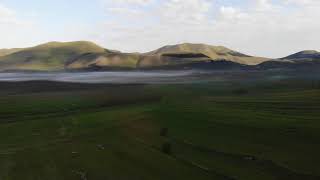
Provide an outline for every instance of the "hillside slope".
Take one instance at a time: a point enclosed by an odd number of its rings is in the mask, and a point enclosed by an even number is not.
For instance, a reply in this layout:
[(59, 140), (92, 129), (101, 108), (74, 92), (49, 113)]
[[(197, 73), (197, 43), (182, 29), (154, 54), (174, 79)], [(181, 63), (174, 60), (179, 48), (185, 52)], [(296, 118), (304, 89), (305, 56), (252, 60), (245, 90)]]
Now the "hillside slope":
[(33, 47), (28, 48), (4, 49), (0, 49), (0, 71), (17, 70), (48, 71), (55, 71), (72, 70), (70, 71), (85, 70), (89, 71), (102, 70), (155, 69), (210, 69), (214, 70), (225, 69), (259, 70), (272, 69), (320, 69), (320, 52), (312, 50), (303, 51), (278, 59), (269, 59), (261, 57), (257, 57), (251, 56), (237, 52), (222, 46), (214, 46), (202, 44), (194, 44), (188, 43), (166, 46), (147, 53), (124, 53), (119, 51), (106, 49), (91, 42), (83, 41), (78, 41), (74, 42), (51, 42)]
[(71, 61), (66, 64), (66, 68), (71, 69), (81, 69), (100, 68), (136, 68), (138, 62), (140, 58), (140, 54), (129, 53), (111, 52), (104, 52), (102, 53), (87, 53), (82, 55)]
[(309, 60), (307, 61), (314, 60), (319, 60), (320, 62), (320, 52), (313, 50), (305, 50), (307, 51), (302, 51), (288, 56), (283, 58), (281, 58), (281, 60), (285, 60), (298, 61)]
[(0, 49), (0, 57), (12, 54), (19, 51), (23, 50), (23, 48), (13, 48), (11, 49)]
[(209, 57), (210, 59), (215, 60), (223, 59), (225, 60), (248, 65), (255, 65), (264, 62), (268, 60), (267, 58), (257, 57), (255, 57), (243, 54), (236, 51), (234, 51), (222, 46), (214, 46), (203, 44), (197, 44), (185, 43), (183, 44), (179, 44), (175, 45), (165, 46), (156, 50), (145, 54), (150, 55), (159, 55), (177, 53), (200, 53)]
[(271, 60), (263, 63), (259, 64), (259, 67), (263, 69), (273, 69), (277, 68), (286, 69), (316, 69), (320, 68), (320, 52), (313, 50), (305, 50), (307, 51), (302, 51), (285, 57), (283, 58)]
[(51, 42), (37, 46), (29, 48), (24, 49), (20, 51), (10, 54), (6, 56), (0, 57), (0, 70), (8, 70), (12, 69), (19, 70), (63, 70), (67, 62), (70, 61), (84, 53), (99, 53), (106, 52), (105, 49), (93, 43), (84, 41), (79, 41), (75, 42)]
[[(211, 61), (228, 61), (234, 63), (229, 63), (231, 68), (235, 68), (234, 64), (239, 64), (250, 65), (254, 65), (269, 60), (265, 58), (254, 57), (233, 51), (224, 47), (199, 44), (179, 44), (181, 45), (166, 46), (152, 52), (140, 54), (138, 53), (124, 53), (116, 52), (108, 53), (86, 54), (73, 61), (67, 65), (67, 69), (95, 68), (105, 69), (114, 68), (128, 68), (151, 69), (159, 69), (176, 68), (180, 69), (187, 68), (202, 68), (208, 65), (213, 68)], [(224, 67), (229, 65), (224, 63)]]

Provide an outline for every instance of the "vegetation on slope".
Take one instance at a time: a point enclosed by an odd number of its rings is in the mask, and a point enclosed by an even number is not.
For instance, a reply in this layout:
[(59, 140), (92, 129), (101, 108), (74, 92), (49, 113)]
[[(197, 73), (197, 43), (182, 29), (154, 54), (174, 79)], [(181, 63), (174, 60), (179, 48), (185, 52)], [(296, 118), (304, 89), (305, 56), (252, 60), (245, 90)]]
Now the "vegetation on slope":
[(11, 49), (0, 49), (0, 57), (12, 54), (19, 51), (24, 50), (21, 48), (13, 48)]
[[(234, 51), (222, 46), (213, 46), (202, 44), (193, 44), (189, 43), (166, 46), (151, 52), (145, 53), (123, 53), (118, 51), (108, 50), (101, 47), (91, 42), (81, 41), (76, 42), (52, 42), (29, 48), (21, 49), (4, 49), (0, 50), (0, 70), (40, 70), (44, 71), (61, 70), (78, 70), (85, 69), (89, 70), (104, 69), (133, 69), (137, 68), (142, 69), (157, 69), (155, 68), (166, 69), (167, 67), (178, 68), (176, 67), (200, 68), (205, 67), (198, 64), (205, 64), (211, 61), (228, 61), (234, 63), (239, 67), (246, 65), (252, 65), (249, 69), (263, 67), (263, 69), (282, 68), (287, 68), (294, 69), (299, 66), (308, 67), (314, 66), (314, 64), (318, 65), (320, 57), (320, 53), (316, 51), (303, 51), (283, 58), (271, 60), (271, 59), (250, 56)], [(230, 69), (237, 67), (233, 63)], [(209, 65), (213, 68), (213, 62)]]
[(76, 42), (68, 42), (64, 43), (60, 42), (52, 42), (33, 47), (22, 50), (6, 56), (0, 57), (0, 69), (11, 69), (34, 70), (63, 70), (67, 62), (72, 60), (82, 54), (87, 53), (98, 53), (105, 52), (105, 49), (93, 43), (89, 42), (81, 41)]
[(222, 46), (213, 46), (202, 44), (197, 44), (186, 43), (182, 44), (168, 46), (165, 46), (157, 50), (147, 53), (147, 55), (160, 55), (170, 53), (199, 53), (203, 54), (207, 56), (213, 60), (219, 59), (223, 59), (231, 61), (242, 64), (253, 65), (255, 65), (268, 60), (267, 58), (263, 58), (250, 56), (234, 51)]
[(313, 50), (309, 50), (305, 51), (302, 51), (288, 56), (280, 59), (284, 60), (289, 60), (293, 61), (302, 60), (320, 60), (320, 52)]
[(78, 42), (52, 42), (29, 48), (22, 49), (0, 50), (0, 70), (42, 70), (47, 71), (53, 70), (76, 69), (86, 69), (94, 67), (101, 68), (143, 68), (165, 66), (171, 65), (188, 64), (195, 62), (215, 60), (222, 60), (230, 61), (242, 64), (254, 65), (266, 60), (266, 58), (251, 57), (219, 46), (212, 46), (200, 44), (184, 44), (164, 47), (152, 52), (143, 54), (135, 53), (123, 53), (116, 51), (107, 50), (91, 42), (80, 41)]
[(214, 179), (219, 180), (279, 180), (317, 180), (320, 175), (319, 113), (320, 103), (319, 88), (306, 81), (287, 81), (271, 82), (266, 81), (259, 84), (234, 82), (208, 83), (184, 85), (94, 85), (42, 82), (0, 83), (1, 102), (0, 107), (0, 179), (25, 180), (43, 179), (64, 180), (92, 179), (97, 180), (114, 179), (147, 180), (152, 179), (161, 180), (165, 179), (202, 180)]
[(139, 60), (140, 56), (139, 54), (117, 53), (117, 52), (112, 53), (108, 53), (104, 52), (106, 53), (87, 53), (80, 56), (75, 59), (75, 60), (68, 63), (67, 66), (68, 69), (80, 69), (94, 67), (99, 67), (103, 68), (104, 67), (125, 68), (136, 68), (137, 64)]
[(320, 67), (320, 52), (319, 52), (312, 50), (308, 50), (306, 51), (302, 51), (288, 56), (283, 58), (272, 60), (259, 64), (259, 66), (263, 68), (264, 69), (272, 69), (276, 68), (287, 69), (319, 69)]

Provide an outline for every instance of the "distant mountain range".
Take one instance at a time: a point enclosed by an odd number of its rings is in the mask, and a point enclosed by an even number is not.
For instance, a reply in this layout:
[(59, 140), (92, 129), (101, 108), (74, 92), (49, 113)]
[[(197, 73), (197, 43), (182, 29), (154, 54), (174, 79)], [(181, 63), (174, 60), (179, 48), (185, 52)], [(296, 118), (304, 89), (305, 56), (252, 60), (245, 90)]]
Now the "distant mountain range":
[(285, 69), (283, 68), (290, 69), (319, 69), (320, 71), (320, 52), (319, 52), (312, 50), (308, 50), (306, 51), (302, 51), (288, 56), (283, 58), (269, 60), (258, 65), (260, 68), (265, 69)]
[(202, 44), (195, 44), (187, 43), (175, 45), (165, 46), (156, 50), (146, 53), (123, 53), (119, 51), (106, 49), (91, 42), (83, 41), (75, 42), (51, 42), (33, 47), (27, 48), (5, 49), (0, 49), (0, 71), (20, 70), (41, 71), (62, 71), (66, 70), (70, 71), (85, 70), (115, 70), (154, 69), (246, 69), (251, 69), (298, 68), (312, 68), (320, 66), (320, 52), (314, 51), (304, 51), (282, 58), (276, 59), (272, 59), (250, 56), (227, 48), (222, 46), (214, 46)]

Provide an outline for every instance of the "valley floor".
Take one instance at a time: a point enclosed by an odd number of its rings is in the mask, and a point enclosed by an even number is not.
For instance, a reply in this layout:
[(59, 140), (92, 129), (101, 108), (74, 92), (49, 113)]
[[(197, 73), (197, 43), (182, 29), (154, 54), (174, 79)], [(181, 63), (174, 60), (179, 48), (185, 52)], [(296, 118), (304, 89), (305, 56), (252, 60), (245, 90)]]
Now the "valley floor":
[(0, 83), (0, 180), (7, 180), (150, 180), (205, 180), (209, 179), (226, 180), (313, 180), (320, 179), (320, 85), (314, 81), (290, 80), (277, 80), (270, 82), (253, 82), (241, 83), (237, 81), (206, 82), (174, 85), (157, 84), (151, 85), (135, 85), (81, 84), (46, 82), (24, 82)]

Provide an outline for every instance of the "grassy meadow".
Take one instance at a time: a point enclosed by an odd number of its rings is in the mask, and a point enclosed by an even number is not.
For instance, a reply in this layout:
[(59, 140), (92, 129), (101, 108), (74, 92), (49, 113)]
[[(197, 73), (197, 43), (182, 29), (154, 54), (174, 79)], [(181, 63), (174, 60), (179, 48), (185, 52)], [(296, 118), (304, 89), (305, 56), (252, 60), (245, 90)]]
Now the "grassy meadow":
[(0, 180), (161, 180), (293, 180), (315, 180), (320, 178), (320, 89), (311, 82), (303, 80), (283, 80), (264, 83), (250, 82), (246, 83), (232, 82), (208, 82), (174, 85), (156, 85), (130, 84), (124, 85), (90, 84), (80, 84), (45, 82), (0, 83)]

